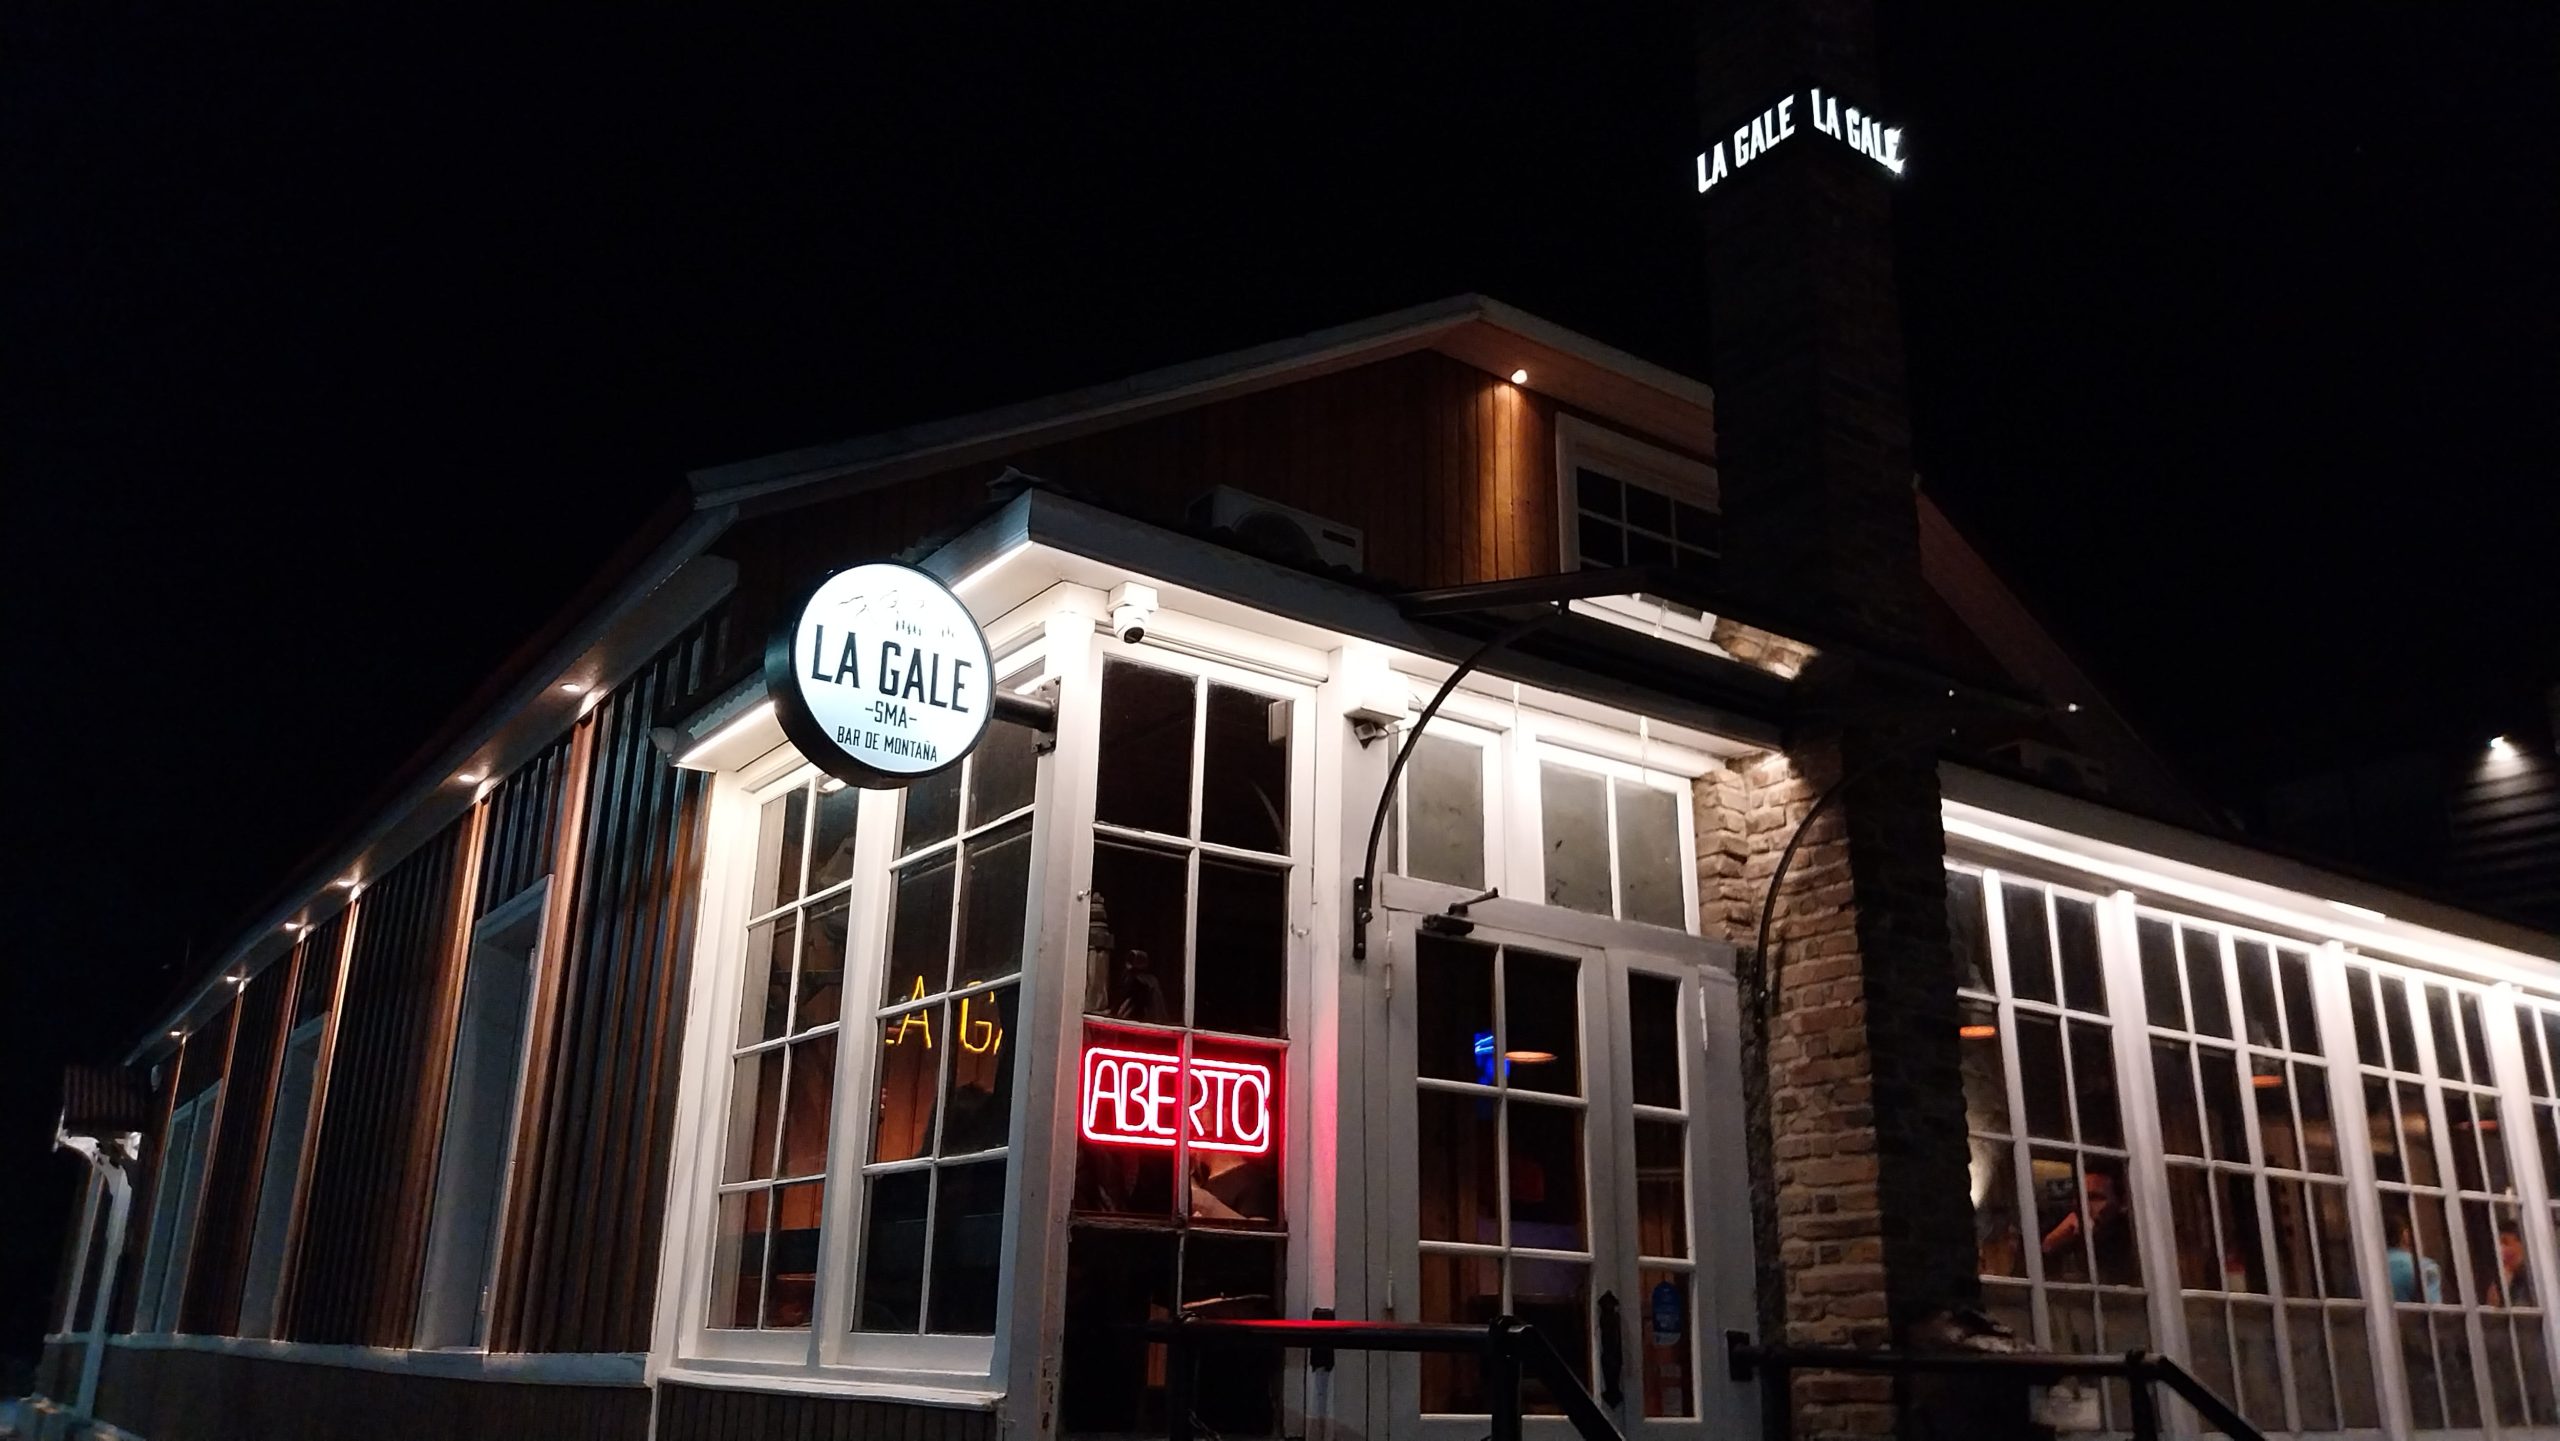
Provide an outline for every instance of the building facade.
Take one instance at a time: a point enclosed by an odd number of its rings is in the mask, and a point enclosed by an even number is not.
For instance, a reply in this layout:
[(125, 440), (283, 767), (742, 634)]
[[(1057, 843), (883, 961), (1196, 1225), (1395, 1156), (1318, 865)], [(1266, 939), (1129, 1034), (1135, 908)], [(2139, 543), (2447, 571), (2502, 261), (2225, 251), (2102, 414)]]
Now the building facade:
[[(696, 477), (692, 495), (382, 815), (238, 944), (125, 1061), (153, 1097), (138, 1138), (65, 1114), (89, 1200), (67, 1250), (45, 1394), (151, 1440), (542, 1431), (605, 1437), (1152, 1435), (1168, 1430), (1175, 1377), (1143, 1324), (1190, 1316), (1533, 1323), (1629, 1437), (1747, 1434), (1765, 1398), (1727, 1374), (1726, 1336), (1907, 1345), (1913, 1319), (1977, 1304), (2033, 1348), (2178, 1356), (2265, 1430), (2337, 1435), (2556, 1436), (2560, 1274), (2560, 942), (2254, 852), (2177, 820), (2185, 803), (1925, 500), (1909, 522), (1907, 647), (1711, 600), (1754, 522), (1728, 511), (1709, 390), (1493, 302), (1470, 297), (1085, 393)], [(940, 577), (970, 610), (1013, 708), (960, 763), (897, 790), (843, 785), (783, 736), (763, 674), (767, 637), (821, 574), (895, 556)], [(1239, 1350), (1206, 1357), (1192, 1413), (1228, 1436), (1481, 1436), (1494, 1380), (1470, 1357)], [(1800, 1433), (1890, 1433), (1914, 1404), (1881, 1382), (1808, 1375), (1783, 1402)], [(2068, 1425), (2122, 1430), (2129, 1398), (2098, 1386), (2044, 1403)], [(1894, 726), (1836, 720), (1844, 665), (1883, 689)], [(1380, 816), (1369, 922), (1354, 900)]]

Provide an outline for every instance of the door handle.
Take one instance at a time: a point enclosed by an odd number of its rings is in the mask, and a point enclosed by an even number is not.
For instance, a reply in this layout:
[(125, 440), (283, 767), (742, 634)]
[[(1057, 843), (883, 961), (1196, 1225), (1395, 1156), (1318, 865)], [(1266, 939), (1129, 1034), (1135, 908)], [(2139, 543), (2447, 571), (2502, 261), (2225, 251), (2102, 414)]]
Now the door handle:
[(1621, 1332), (1620, 1304), (1613, 1291), (1604, 1291), (1598, 1302), (1600, 1362), (1603, 1401), (1612, 1408), (1620, 1407), (1624, 1399), (1621, 1381), (1623, 1366), (1623, 1338)]

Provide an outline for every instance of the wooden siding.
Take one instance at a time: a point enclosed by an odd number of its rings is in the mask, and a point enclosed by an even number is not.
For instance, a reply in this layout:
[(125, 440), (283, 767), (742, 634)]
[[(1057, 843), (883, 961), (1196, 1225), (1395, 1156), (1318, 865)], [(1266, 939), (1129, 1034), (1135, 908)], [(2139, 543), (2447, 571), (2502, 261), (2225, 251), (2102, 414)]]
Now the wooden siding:
[(294, 991), (293, 967), (302, 959), (299, 947), (286, 962), (263, 970), (237, 997), (228, 1086), (219, 1113), (180, 1315), (182, 1331), (203, 1334), (229, 1334), (236, 1329), (246, 1262), (251, 1240), (277, 1075), (289, 1026), (286, 1008)]
[(896, 552), (955, 527), (988, 503), (987, 486), (1008, 464), (1143, 520), (1179, 526), (1190, 503), (1214, 486), (1229, 486), (1363, 529), (1369, 577), (1399, 587), (1439, 586), (1554, 572), (1559, 557), (1554, 424), (1567, 410), (1552, 399), (1437, 353), (1419, 352), (1118, 428), (1039, 445), (1000, 459), (745, 521), (718, 548), (743, 562), (740, 590), (733, 600), (741, 633), (760, 638), (781, 600), (832, 567)]
[(147, 1261), (150, 1230), (162, 1154), (177, 1100), (179, 1080), (184, 1068), (182, 1054), (163, 1065), (157, 1081), (151, 1124), (144, 1133), (139, 1161), (130, 1170), (133, 1191), (129, 1201), (124, 1256), (118, 1268), (113, 1302), (110, 1307), (110, 1330), (128, 1332), (133, 1328), (139, 1299), (140, 1275)]
[(295, 962), (299, 974), (294, 993), (293, 1022), (296, 1026), (328, 1011), (335, 1002), (339, 968), (337, 962), (350, 912), (341, 909), (302, 934), (297, 943)]
[(994, 1412), (804, 1394), (720, 1389), (660, 1383), (654, 1441), (759, 1441), (782, 1436), (798, 1441), (993, 1441), (999, 1428)]
[(492, 790), (484, 802), (488, 814), (478, 881), (478, 916), (510, 900), (552, 870), (560, 823), (560, 813), (570, 749), (569, 737), (565, 736), (532, 758)]
[(428, 1377), (201, 1351), (110, 1347), (101, 1378), (98, 1417), (150, 1441), (339, 1441), (353, 1436), (372, 1441), (453, 1441), (457, 1438), (542, 1438), (546, 1441), (646, 1441), (651, 1391), (645, 1388), (532, 1384), (497, 1380)]
[(449, 826), (362, 894), (347, 972), (281, 1334), (297, 1341), (405, 1346), (411, 1330), (433, 1152), (459, 978), (458, 882), (472, 873), (468, 851), (478, 810)]
[(595, 1352), (645, 1351), (650, 1339), (699, 869), (705, 776), (676, 769), (649, 739), (672, 707), (699, 693), (717, 659), (716, 620), (697, 627), (579, 722), (567, 771), (571, 830), (557, 869), (575, 876), (547, 929), (517, 1155), (491, 1317), (492, 1350)]
[(2505, 758), (2470, 752), (2448, 795), (2446, 876), (2456, 891), (2498, 914), (2545, 925), (2560, 924), (2560, 761), (2539, 738), (2524, 738)]

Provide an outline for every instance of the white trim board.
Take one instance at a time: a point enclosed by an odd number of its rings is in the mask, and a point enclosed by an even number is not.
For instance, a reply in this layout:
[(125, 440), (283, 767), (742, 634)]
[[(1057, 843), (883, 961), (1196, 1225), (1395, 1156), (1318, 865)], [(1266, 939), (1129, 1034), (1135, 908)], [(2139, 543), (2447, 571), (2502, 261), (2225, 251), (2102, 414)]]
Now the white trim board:
[(427, 1351), (289, 1342), (223, 1336), (150, 1334), (110, 1336), (109, 1344), (133, 1350), (184, 1350), (396, 1374), (537, 1384), (646, 1387), (646, 1356), (641, 1353), (491, 1353), (465, 1350)]

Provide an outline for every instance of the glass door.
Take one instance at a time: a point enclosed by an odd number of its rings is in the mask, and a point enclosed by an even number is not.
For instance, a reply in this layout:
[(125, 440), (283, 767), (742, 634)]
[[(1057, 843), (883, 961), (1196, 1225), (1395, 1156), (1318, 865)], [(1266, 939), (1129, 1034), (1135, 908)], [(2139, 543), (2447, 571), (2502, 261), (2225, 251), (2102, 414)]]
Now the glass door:
[[(1700, 1383), (1709, 1359), (1701, 1319), (1714, 1317), (1701, 1272), (1702, 1081), (1697, 970), (1675, 962), (1597, 945), (1479, 927), (1466, 934), (1436, 933), (1399, 914), (1390, 946), (1391, 1239), (1379, 1292), (1392, 1319), (1480, 1326), (1505, 1313), (1536, 1326), (1630, 1438), (1702, 1435)], [(1386, 1367), (1393, 1434), (1442, 1441), (1479, 1441), (1492, 1404), (1482, 1366), (1470, 1355), (1420, 1355)], [(1528, 1435), (1559, 1438), (1572, 1434), (1555, 1397), (1533, 1379), (1522, 1392)]]

